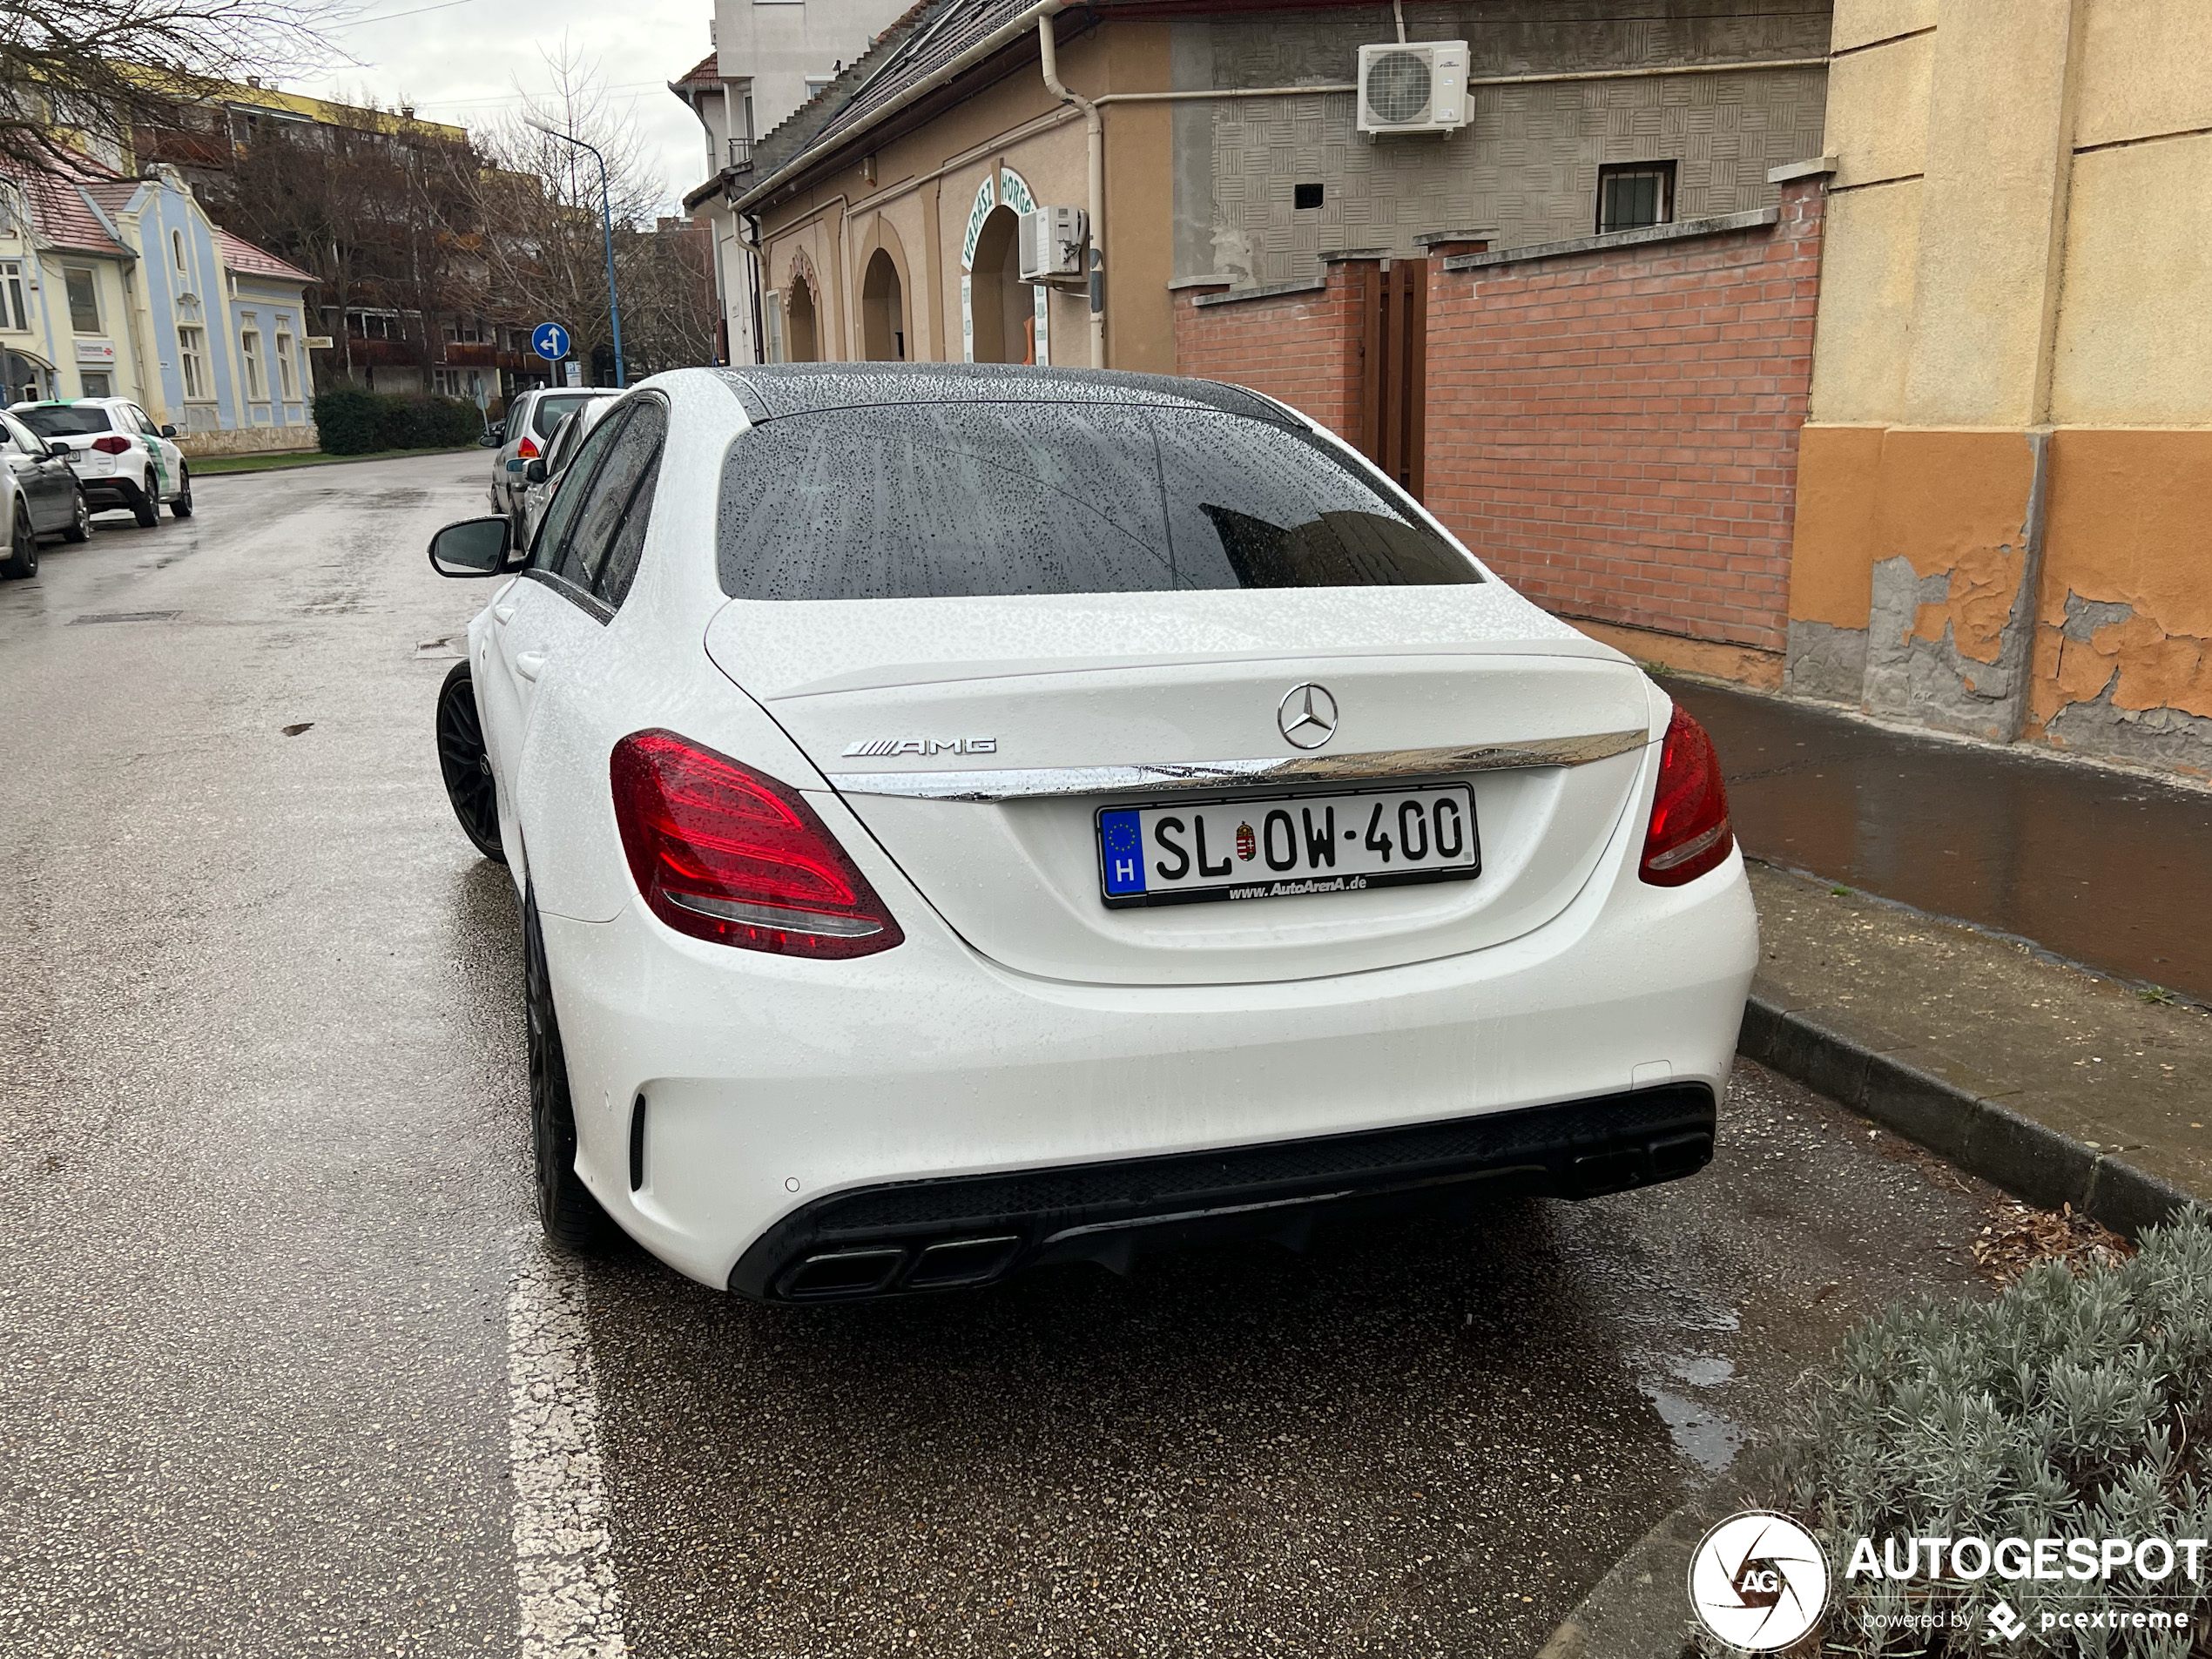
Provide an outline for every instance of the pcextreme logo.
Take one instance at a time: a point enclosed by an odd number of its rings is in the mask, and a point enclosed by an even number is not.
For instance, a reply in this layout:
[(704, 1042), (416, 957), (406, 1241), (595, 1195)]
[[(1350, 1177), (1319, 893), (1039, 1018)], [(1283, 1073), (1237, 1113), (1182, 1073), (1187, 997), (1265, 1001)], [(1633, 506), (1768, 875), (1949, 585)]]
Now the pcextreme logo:
[(1707, 1533), (1693, 1554), (1689, 1573), (1689, 1595), (1698, 1618), (1715, 1637), (1742, 1652), (1764, 1653), (1783, 1649), (1799, 1640), (1817, 1623), (1829, 1599), (1829, 1570), (1817, 1541), (1797, 1522), (1773, 1512), (1750, 1511), (1730, 1517)]

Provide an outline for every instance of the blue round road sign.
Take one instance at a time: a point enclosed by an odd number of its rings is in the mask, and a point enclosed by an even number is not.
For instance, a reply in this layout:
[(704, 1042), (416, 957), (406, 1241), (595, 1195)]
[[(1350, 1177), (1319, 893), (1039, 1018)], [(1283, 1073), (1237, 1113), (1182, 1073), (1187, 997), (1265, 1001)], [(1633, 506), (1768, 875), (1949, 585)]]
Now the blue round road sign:
[(559, 361), (569, 354), (570, 341), (567, 331), (556, 323), (548, 322), (538, 326), (532, 336), (533, 347), (540, 356), (549, 361)]

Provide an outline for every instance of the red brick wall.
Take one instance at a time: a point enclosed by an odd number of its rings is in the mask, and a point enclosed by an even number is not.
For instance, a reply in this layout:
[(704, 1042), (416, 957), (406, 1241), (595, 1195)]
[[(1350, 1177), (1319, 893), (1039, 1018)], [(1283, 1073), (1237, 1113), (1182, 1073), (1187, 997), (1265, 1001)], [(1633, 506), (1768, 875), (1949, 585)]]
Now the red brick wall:
[(1363, 296), (1368, 262), (1340, 261), (1325, 266), (1327, 289), (1200, 306), (1195, 302), (1205, 289), (1177, 292), (1174, 314), (1177, 373), (1244, 385), (1298, 408), (1339, 434), (1351, 436), (1357, 427), (1359, 406)]
[(1452, 272), (1432, 264), (1427, 354), (1426, 504), (1484, 559), (1539, 604), (1564, 615), (1778, 651), (1784, 646), (1797, 431), (1806, 416), (1824, 191), (1817, 179), (1785, 185), (1777, 226)]

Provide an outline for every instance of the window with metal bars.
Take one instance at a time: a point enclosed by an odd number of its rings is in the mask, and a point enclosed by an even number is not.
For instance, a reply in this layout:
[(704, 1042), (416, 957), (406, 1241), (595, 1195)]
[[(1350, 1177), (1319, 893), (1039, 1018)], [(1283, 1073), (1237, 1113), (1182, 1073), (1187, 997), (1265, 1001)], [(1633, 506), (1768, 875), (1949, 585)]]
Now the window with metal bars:
[(1596, 230), (1600, 234), (1672, 222), (1676, 163), (1670, 160), (1604, 165), (1599, 169)]

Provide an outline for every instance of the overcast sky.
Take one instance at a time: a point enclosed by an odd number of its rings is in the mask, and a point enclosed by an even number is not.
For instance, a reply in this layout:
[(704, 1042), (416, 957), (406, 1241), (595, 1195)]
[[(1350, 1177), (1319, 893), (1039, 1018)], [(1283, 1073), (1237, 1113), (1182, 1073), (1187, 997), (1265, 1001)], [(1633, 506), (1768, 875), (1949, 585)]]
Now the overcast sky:
[(617, 105), (632, 113), (649, 153), (655, 155), (664, 194), (664, 212), (680, 212), (678, 198), (705, 178), (705, 145), (698, 122), (665, 85), (708, 53), (711, 0), (362, 0), (354, 23), (338, 24), (328, 35), (360, 62), (313, 78), (283, 80), (284, 90), (353, 101), (365, 97), (384, 106), (412, 102), (421, 118), (474, 127), (518, 107), (518, 91), (543, 94), (550, 80), (542, 52), (558, 50), (563, 40), (597, 69)]

